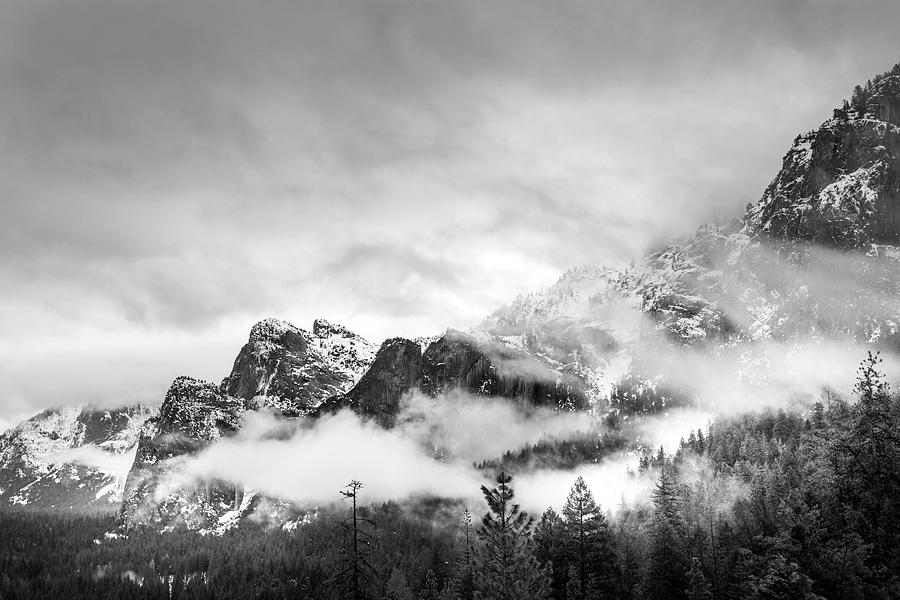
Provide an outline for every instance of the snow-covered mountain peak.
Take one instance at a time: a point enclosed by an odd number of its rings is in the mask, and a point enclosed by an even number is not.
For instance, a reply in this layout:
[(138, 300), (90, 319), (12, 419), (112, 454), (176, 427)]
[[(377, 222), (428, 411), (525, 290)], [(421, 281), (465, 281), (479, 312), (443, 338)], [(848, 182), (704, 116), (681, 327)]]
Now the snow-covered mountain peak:
[(358, 335), (351, 331), (346, 327), (340, 324), (332, 322), (322, 318), (316, 318), (313, 322), (312, 332), (314, 336), (322, 338), (335, 336), (344, 337), (358, 337)]
[(871, 243), (897, 243), (900, 238), (900, 64), (891, 71), (877, 77), (865, 87), (857, 86), (851, 101), (840, 108), (816, 130), (799, 135), (783, 160), (782, 169), (767, 188), (759, 202), (748, 207), (744, 220), (746, 233), (753, 237), (765, 237), (776, 241), (801, 240), (844, 249), (860, 248)]
[(260, 321), (254, 325), (251, 329), (248, 343), (255, 344), (260, 344), (275, 343), (287, 333), (301, 334), (302, 330), (290, 323), (286, 321), (270, 317)]

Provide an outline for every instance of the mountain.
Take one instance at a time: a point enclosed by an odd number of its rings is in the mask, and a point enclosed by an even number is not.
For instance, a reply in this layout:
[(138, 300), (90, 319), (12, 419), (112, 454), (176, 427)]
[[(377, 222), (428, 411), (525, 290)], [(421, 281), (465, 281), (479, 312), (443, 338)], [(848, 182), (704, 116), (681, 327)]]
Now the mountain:
[(841, 340), (900, 349), (900, 143), (900, 65), (861, 89), (816, 130), (798, 136), (784, 158), (782, 167), (757, 203), (749, 205), (743, 217), (723, 226), (702, 225), (693, 235), (672, 242), (649, 254), (645, 259), (622, 270), (588, 266), (568, 271), (549, 289), (521, 297), (487, 317), (480, 329), (536, 353), (572, 365), (590, 385), (588, 395), (615, 400), (625, 382), (658, 386), (658, 364), (643, 364), (648, 356), (659, 355), (660, 346), (689, 347), (712, 355), (735, 349), (747, 363), (765, 364), (764, 342), (790, 343)]
[(288, 416), (298, 416), (308, 412), (329, 397), (347, 390), (359, 379), (374, 359), (375, 349), (371, 343), (342, 326), (321, 319), (314, 321), (311, 333), (276, 319), (267, 319), (253, 326), (248, 341), (239, 352), (230, 374), (221, 384), (224, 393), (247, 402), (250, 408), (273, 408)]
[(258, 497), (252, 490), (245, 490), (229, 482), (183, 482), (178, 479), (180, 459), (200, 451), (211, 443), (240, 430), (242, 415), (249, 410), (271, 410), (291, 419), (311, 413), (328, 397), (347, 391), (357, 382), (375, 358), (374, 345), (339, 324), (316, 319), (311, 332), (272, 317), (256, 324), (251, 329), (248, 341), (239, 351), (229, 375), (218, 385), (188, 377), (179, 377), (171, 385), (156, 417), (147, 421), (141, 431), (134, 462), (128, 475), (120, 515), (127, 526), (152, 525), (164, 527), (185, 526), (194, 529), (212, 529), (225, 526), (242, 512), (266, 503), (276, 512), (280, 511), (278, 501)]
[(457, 390), (478, 396), (511, 398), (527, 406), (542, 406), (566, 410), (587, 409), (590, 403), (585, 393), (586, 384), (578, 375), (555, 361), (528, 353), (489, 335), (450, 330), (429, 343), (423, 353), (419, 343), (401, 338), (390, 339), (383, 343), (370, 369), (347, 394), (331, 398), (320, 407), (317, 414), (348, 408), (365, 418), (372, 418), (384, 427), (392, 426), (401, 410), (403, 397), (412, 391), (434, 396)]
[(155, 409), (141, 406), (132, 406), (113, 410), (104, 410), (87, 407), (70, 407), (44, 411), (0, 435), (0, 508), (37, 509), (66, 509), (91, 512), (117, 510), (122, 499), (126, 476), (134, 458), (141, 429), (146, 420), (154, 415)]
[(121, 511), (124, 521), (130, 525), (156, 523), (167, 525), (182, 523), (196, 529), (205, 524), (207, 516), (214, 512), (218, 504), (234, 505), (237, 492), (234, 485), (214, 485), (189, 483), (182, 485), (170, 481), (170, 477), (177, 477), (177, 458), (197, 452), (213, 442), (239, 430), (241, 417), (246, 409), (244, 401), (228, 395), (213, 384), (188, 377), (179, 377), (171, 385), (160, 408), (158, 416), (147, 421), (142, 429), (133, 463), (128, 474)]
[[(185, 458), (238, 431), (247, 411), (269, 410), (289, 419), (320, 416), (346, 408), (387, 428), (393, 427), (410, 393), (453, 399), (456, 389), (475, 396), (511, 398), (522, 406), (591, 411), (598, 416), (628, 417), (696, 402), (696, 393), (684, 389), (684, 349), (704, 359), (729, 354), (738, 357), (734, 375), (755, 382), (780, 358), (766, 353), (779, 344), (850, 342), (900, 349), (900, 109), (900, 66), (861, 89), (817, 129), (797, 137), (780, 170), (758, 201), (727, 225), (703, 225), (694, 234), (667, 244), (625, 269), (585, 266), (569, 270), (549, 289), (522, 296), (491, 314), (472, 332), (449, 331), (430, 339), (390, 338), (377, 347), (342, 326), (317, 319), (310, 332), (273, 318), (254, 324), (227, 377), (218, 385), (186, 377), (175, 379), (157, 414), (129, 428), (133, 458), (120, 511), (125, 526), (185, 527), (220, 532), (254, 512), (284, 523), (297, 508), (226, 481), (183, 481), (179, 468)], [(1, 497), (14, 499), (36, 487), (33, 475), (17, 475), (26, 453), (7, 441), (0, 478)], [(59, 411), (38, 417), (30, 437), (42, 440), (58, 434), (64, 448), (75, 447), (72, 417)], [(65, 498), (69, 488), (48, 475), (55, 467), (41, 467), (50, 497)]]
[(897, 174), (900, 157), (900, 73), (892, 72), (878, 78), (851, 107), (836, 109), (833, 117), (816, 130), (797, 137), (785, 158), (781, 171), (768, 187), (757, 204), (748, 208), (744, 221), (747, 232), (754, 236), (762, 234), (777, 239), (807, 240), (843, 248), (860, 248), (873, 243), (896, 244), (900, 238), (900, 179)]

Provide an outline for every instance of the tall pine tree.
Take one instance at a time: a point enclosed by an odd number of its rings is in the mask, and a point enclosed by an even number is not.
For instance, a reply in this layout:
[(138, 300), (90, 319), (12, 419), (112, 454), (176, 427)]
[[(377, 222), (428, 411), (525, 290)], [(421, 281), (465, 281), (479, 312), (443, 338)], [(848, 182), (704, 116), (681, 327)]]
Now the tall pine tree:
[(607, 521), (583, 479), (579, 475), (570, 491), (562, 512), (564, 524), (563, 529), (566, 554), (578, 578), (579, 600), (588, 598), (589, 590), (594, 590), (602, 597), (615, 595), (618, 575), (612, 541)]
[(510, 483), (513, 477), (501, 471), (496, 480), (497, 488), (488, 488), (483, 485), (481, 489), (490, 510), (485, 514), (478, 532), (480, 543), (475, 554), (475, 598), (482, 600), (543, 600), (549, 597), (550, 581), (548, 570), (540, 565), (532, 552), (531, 532), (533, 520), (513, 502), (514, 493)]
[(647, 600), (683, 600), (688, 583), (686, 574), (690, 567), (684, 545), (685, 527), (680, 513), (681, 503), (679, 486), (674, 467), (663, 456), (660, 475), (653, 493), (654, 511), (650, 528), (649, 551), (643, 579), (641, 583), (641, 597)]
[(551, 594), (554, 600), (566, 600), (566, 585), (569, 562), (565, 552), (564, 539), (564, 524), (560, 515), (552, 508), (548, 508), (543, 514), (535, 527), (534, 534), (534, 553), (541, 565), (551, 565)]

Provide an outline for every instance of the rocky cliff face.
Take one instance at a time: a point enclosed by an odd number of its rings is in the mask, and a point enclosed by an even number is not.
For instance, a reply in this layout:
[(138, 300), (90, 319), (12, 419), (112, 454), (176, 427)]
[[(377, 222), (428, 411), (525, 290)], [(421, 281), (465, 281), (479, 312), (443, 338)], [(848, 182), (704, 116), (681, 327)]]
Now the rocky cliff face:
[(798, 136), (785, 158), (782, 169), (764, 193), (760, 202), (750, 207), (744, 219), (747, 232), (754, 237), (764, 235), (779, 240), (806, 240), (840, 248), (859, 248), (871, 243), (896, 243), (900, 238), (900, 125), (891, 121), (878, 119), (877, 114), (895, 118), (897, 96), (889, 94), (900, 77), (894, 76), (883, 81), (877, 90), (885, 109), (862, 114), (851, 111), (836, 111), (836, 116), (814, 131)]
[(268, 319), (257, 324), (252, 328), (248, 342), (240, 351), (234, 363), (231, 373), (222, 383), (225, 394), (247, 401), (252, 408), (270, 407), (287, 416), (299, 416), (308, 412), (330, 396), (346, 391), (360, 378), (374, 358), (375, 348), (371, 343), (341, 326), (322, 320), (314, 321), (312, 334), (280, 320)]
[(104, 410), (87, 407), (72, 407), (45, 411), (0, 435), (0, 508), (21, 509), (62, 509), (93, 512), (116, 510), (122, 499), (126, 475), (135, 454), (141, 429), (145, 421), (156, 412), (153, 407), (133, 406), (112, 410)]
[(488, 317), (480, 328), (507, 343), (569, 367), (587, 383), (586, 393), (597, 406), (620, 392), (624, 381), (643, 390), (661, 385), (652, 368), (642, 363), (662, 345), (687, 346), (712, 354), (745, 347), (749, 373), (766, 359), (756, 356), (760, 341), (847, 340), (900, 349), (900, 126), (900, 66), (878, 78), (814, 131), (799, 135), (783, 160), (783, 166), (757, 203), (749, 206), (742, 220), (723, 226), (701, 226), (694, 235), (674, 241), (630, 267), (618, 270), (595, 267), (574, 268), (547, 290), (520, 298)]
[(573, 410), (587, 408), (588, 402), (584, 392), (584, 383), (575, 373), (567, 372), (558, 364), (505, 343), (501, 339), (487, 336), (477, 336), (451, 331), (429, 346), (423, 356), (422, 391), (433, 396), (457, 389), (476, 395), (499, 396), (516, 400), (524, 405)]
[(187, 377), (179, 377), (171, 385), (160, 408), (159, 415), (145, 423), (138, 444), (134, 462), (128, 474), (121, 511), (122, 520), (129, 526), (154, 524), (168, 526), (178, 524), (199, 527), (220, 508), (230, 508), (234, 503), (235, 490), (233, 485), (202, 482), (179, 482), (177, 475), (177, 458), (192, 454), (204, 448), (214, 441), (237, 431), (245, 408), (243, 401), (227, 395), (214, 384)]
[(401, 401), (404, 395), (420, 386), (422, 378), (422, 352), (420, 344), (403, 338), (392, 338), (383, 343), (369, 369), (352, 389), (345, 394), (332, 397), (320, 407), (315, 416), (335, 412), (344, 408), (349, 408), (365, 418), (371, 418), (384, 427), (391, 427), (401, 409)]
[(585, 393), (585, 383), (574, 373), (568, 372), (490, 335), (466, 333), (450, 330), (429, 344), (423, 354), (419, 343), (401, 338), (395, 338), (384, 342), (369, 370), (354, 388), (345, 395), (333, 397), (323, 404), (316, 415), (348, 408), (366, 418), (371, 418), (384, 427), (392, 427), (402, 408), (402, 400), (408, 393), (417, 392), (435, 397), (450, 392), (461, 391), (477, 396), (497, 396), (513, 399), (527, 406), (540, 406), (569, 410), (588, 408), (589, 403)]
[(216, 530), (236, 521), (238, 514), (253, 509), (252, 503), (264, 500), (230, 482), (180, 481), (179, 462), (219, 439), (237, 433), (247, 410), (273, 410), (288, 418), (306, 415), (320, 405), (325, 398), (346, 392), (360, 377), (374, 358), (373, 347), (368, 341), (339, 325), (317, 319), (311, 333), (284, 321), (267, 319), (253, 326), (248, 341), (239, 352), (230, 374), (219, 386), (187, 377), (179, 377), (171, 385), (160, 408), (158, 417), (148, 421), (142, 430), (133, 465), (129, 473), (120, 515), (126, 526), (152, 525), (159, 527), (185, 526), (192, 529)]

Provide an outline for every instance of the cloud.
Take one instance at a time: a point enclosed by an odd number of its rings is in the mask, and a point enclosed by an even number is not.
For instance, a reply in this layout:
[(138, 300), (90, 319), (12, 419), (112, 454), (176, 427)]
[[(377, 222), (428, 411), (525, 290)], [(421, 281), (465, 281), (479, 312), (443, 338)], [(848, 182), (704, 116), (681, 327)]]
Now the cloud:
[(220, 440), (199, 454), (182, 460), (171, 481), (160, 489), (168, 490), (196, 479), (234, 481), (268, 496), (290, 500), (302, 506), (326, 504), (335, 500), (337, 491), (354, 479), (364, 482), (366, 502), (374, 502), (428, 495), (477, 500), (484, 477), (472, 464), (550, 437), (560, 439), (593, 426), (590, 417), (583, 413), (555, 413), (551, 411), (525, 409), (503, 399), (476, 398), (459, 393), (428, 399), (418, 394), (409, 397), (394, 429), (386, 430), (347, 411), (313, 421), (282, 421), (266, 413), (248, 413), (243, 427), (236, 436)]
[(109, 452), (95, 445), (86, 445), (68, 449), (52, 457), (53, 462), (78, 464), (92, 468), (114, 477), (120, 481), (124, 482), (134, 461), (134, 452), (122, 453)]
[[(459, 393), (435, 398), (410, 396), (394, 429), (386, 430), (346, 410), (314, 421), (286, 421), (265, 413), (248, 413), (237, 436), (221, 439), (197, 455), (172, 459), (173, 468), (159, 489), (160, 498), (195, 481), (221, 480), (234, 482), (269, 497), (285, 499), (306, 507), (327, 505), (339, 498), (337, 492), (353, 479), (363, 482), (366, 503), (429, 496), (460, 499), (481, 511), (480, 485), (489, 484), (494, 475), (475, 468), (473, 464), (548, 438), (563, 440), (576, 433), (592, 430), (603, 434), (585, 413), (564, 413), (521, 407), (502, 399), (476, 398)], [(550, 505), (559, 509), (576, 477), (583, 476), (603, 509), (615, 512), (622, 506), (647, 501), (656, 479), (654, 473), (637, 473), (637, 453), (616, 453), (595, 464), (584, 464), (572, 469), (524, 469), (514, 473), (517, 502), (536, 516)], [(677, 441), (699, 425), (703, 414), (696, 412), (648, 418), (643, 435), (651, 446), (665, 445), (668, 452), (677, 449)]]
[(354, 478), (365, 483), (367, 501), (374, 502), (420, 495), (446, 495), (450, 497), (478, 489), (479, 478), (471, 468), (458, 463), (441, 463), (428, 456), (415, 441), (369, 423), (363, 423), (352, 413), (344, 412), (325, 419), (314, 427), (299, 429), (288, 439), (260, 439), (243, 435), (221, 441), (189, 461), (178, 477), (234, 481), (272, 497), (287, 499), (301, 506), (311, 506), (330, 503), (336, 499), (338, 491)]
[(602, 510), (615, 513), (623, 506), (633, 506), (650, 500), (650, 492), (655, 484), (656, 474), (649, 472), (637, 473), (637, 457), (625, 453), (606, 458), (600, 464), (585, 464), (571, 470), (541, 470), (525, 473), (515, 477), (513, 483), (516, 494), (516, 500), (531, 514), (537, 518), (547, 507), (553, 507), (557, 512), (561, 510), (570, 489), (578, 477), (582, 477)]
[(505, 452), (535, 444), (544, 439), (564, 439), (578, 432), (597, 430), (597, 424), (592, 416), (583, 412), (554, 411), (546, 408), (523, 407), (504, 399), (489, 400), (457, 391), (433, 397), (415, 392), (406, 398), (397, 421), (397, 428), (402, 435), (424, 442), (445, 456), (468, 463), (479, 462), (499, 457)]
[[(123, 355), (155, 372), (208, 370), (183, 335), (201, 340), (224, 328), (239, 341), (256, 319), (274, 314), (301, 323), (323, 315), (361, 330), (375, 341), (398, 334), (412, 336), (476, 322), (515, 295), (551, 283), (558, 273), (577, 263), (626, 261), (667, 235), (688, 230), (710, 213), (732, 214), (761, 191), (796, 131), (817, 125), (857, 81), (890, 66), (897, 9), (894, 2), (866, 2), (865, 11), (831, 2), (702, 2), (672, 3), (496, 2), (269, 2), (251, 7), (231, 0), (34, 2), (4, 0), (0, 36), (0, 224), (0, 324), (7, 370), (28, 370), (16, 350), (20, 345), (63, 346), (74, 336), (131, 338), (135, 352), (123, 345), (83, 366), (95, 381), (105, 376), (103, 363)], [(171, 349), (151, 358), (140, 352), (144, 336), (169, 336)], [(39, 410), (51, 392), (34, 379), (27, 405)], [(59, 402), (90, 401), (88, 392), (73, 385)], [(130, 397), (128, 383), (117, 382), (112, 394)]]

